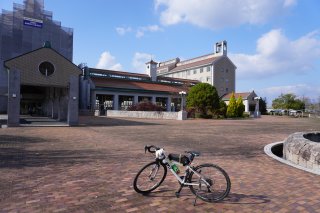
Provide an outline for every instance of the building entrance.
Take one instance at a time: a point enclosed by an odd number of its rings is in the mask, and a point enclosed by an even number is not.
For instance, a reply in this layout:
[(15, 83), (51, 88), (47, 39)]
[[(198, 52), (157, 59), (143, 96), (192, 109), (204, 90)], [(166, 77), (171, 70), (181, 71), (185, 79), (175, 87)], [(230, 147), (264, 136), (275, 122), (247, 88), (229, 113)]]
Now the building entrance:
[(22, 115), (43, 116), (45, 115), (44, 104), (46, 97), (46, 87), (30, 86), (26, 86), (22, 85), (21, 88), (21, 95), (20, 110), (20, 114)]

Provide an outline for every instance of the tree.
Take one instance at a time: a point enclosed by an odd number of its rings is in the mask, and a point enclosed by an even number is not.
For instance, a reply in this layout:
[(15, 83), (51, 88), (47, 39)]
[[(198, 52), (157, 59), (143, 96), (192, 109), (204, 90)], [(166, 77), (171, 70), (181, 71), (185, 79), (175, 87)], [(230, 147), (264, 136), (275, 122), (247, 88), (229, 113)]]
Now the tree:
[(227, 109), (227, 105), (224, 101), (220, 100), (219, 115), (224, 116), (222, 117), (226, 117)]
[(200, 115), (207, 115), (208, 111), (210, 110), (214, 110), (219, 109), (219, 97), (215, 87), (207, 83), (199, 83), (191, 88), (188, 93), (187, 98), (187, 107), (190, 108), (195, 108), (196, 112), (200, 113)]
[(245, 110), (245, 106), (244, 106), (242, 97), (240, 96), (239, 96), (236, 102), (236, 105), (237, 117), (242, 117)]
[(226, 112), (227, 117), (232, 118), (237, 117), (237, 107), (236, 100), (233, 92), (232, 95), (231, 95), (227, 109), (227, 114)]
[(289, 109), (300, 110), (305, 108), (305, 106), (304, 102), (297, 98), (296, 95), (292, 94), (293, 93), (290, 93), (286, 94), (282, 94), (277, 98), (272, 101), (272, 104), (273, 108), (278, 109)]
[(267, 114), (267, 102), (266, 98), (262, 99), (259, 99), (259, 111), (262, 112), (260, 113), (264, 115)]

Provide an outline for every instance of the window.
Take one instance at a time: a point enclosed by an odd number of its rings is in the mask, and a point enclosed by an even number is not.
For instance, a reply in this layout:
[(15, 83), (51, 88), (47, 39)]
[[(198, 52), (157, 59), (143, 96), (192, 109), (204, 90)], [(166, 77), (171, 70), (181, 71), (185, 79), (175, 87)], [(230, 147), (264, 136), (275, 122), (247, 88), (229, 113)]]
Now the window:
[(39, 70), (41, 74), (47, 77), (53, 74), (55, 70), (55, 68), (53, 64), (47, 61), (43, 62), (39, 65)]
[(228, 69), (226, 69), (226, 73), (228, 73)]
[(210, 72), (211, 70), (210, 66), (207, 67), (207, 72)]
[(221, 68), (221, 72), (224, 72), (223, 68), (222, 70)]
[(197, 69), (193, 70), (193, 74), (197, 74), (197, 70), (195, 70)]
[(190, 75), (190, 70), (188, 70), (187, 73), (187, 75)]
[(226, 92), (230, 91), (228, 90), (230, 89), (226, 88)]
[(200, 68), (200, 73), (203, 73), (203, 68)]
[(220, 82), (224, 82), (224, 78), (219, 79), (222, 81)]
[(211, 77), (207, 77), (207, 82), (211, 82)]
[(228, 83), (229, 81), (229, 79), (224, 80)]

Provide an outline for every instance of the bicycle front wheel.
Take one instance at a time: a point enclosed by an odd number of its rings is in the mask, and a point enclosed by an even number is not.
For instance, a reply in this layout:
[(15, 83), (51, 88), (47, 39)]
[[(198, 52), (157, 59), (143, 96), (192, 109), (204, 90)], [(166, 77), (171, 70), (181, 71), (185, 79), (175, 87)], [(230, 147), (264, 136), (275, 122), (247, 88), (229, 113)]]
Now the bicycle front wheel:
[(202, 164), (193, 169), (196, 172), (191, 172), (189, 178), (190, 183), (198, 184), (196, 185), (190, 185), (191, 192), (201, 199), (207, 202), (217, 202), (223, 200), (229, 194), (231, 187), (231, 182), (229, 177), (227, 173), (221, 168), (216, 165), (212, 164)]
[(149, 193), (159, 187), (164, 180), (166, 176), (167, 172), (167, 170), (166, 166), (157, 161), (148, 164), (143, 167), (137, 174), (134, 180), (133, 185), (135, 191), (139, 193), (145, 194)]

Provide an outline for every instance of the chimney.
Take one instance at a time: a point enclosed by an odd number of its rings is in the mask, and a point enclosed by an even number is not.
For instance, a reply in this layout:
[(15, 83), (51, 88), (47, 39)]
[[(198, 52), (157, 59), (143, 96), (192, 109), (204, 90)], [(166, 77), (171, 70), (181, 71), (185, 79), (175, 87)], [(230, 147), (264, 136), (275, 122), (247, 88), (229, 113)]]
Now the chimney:
[(215, 54), (222, 56), (227, 56), (227, 41), (224, 40), (224, 41), (217, 42), (215, 46)]
[(157, 81), (157, 65), (158, 63), (152, 60), (146, 63), (146, 72), (150, 77), (152, 81)]

